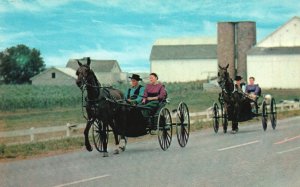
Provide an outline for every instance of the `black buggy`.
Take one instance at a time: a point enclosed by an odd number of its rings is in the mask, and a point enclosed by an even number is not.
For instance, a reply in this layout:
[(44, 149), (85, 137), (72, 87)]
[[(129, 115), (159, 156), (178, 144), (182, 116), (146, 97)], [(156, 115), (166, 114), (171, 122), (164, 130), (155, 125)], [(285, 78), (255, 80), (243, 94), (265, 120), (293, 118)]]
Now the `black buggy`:
[[(243, 94), (244, 99), (241, 105), (241, 114), (240, 114), (238, 122), (241, 122), (253, 119), (254, 117), (258, 117), (261, 116), (262, 126), (264, 131), (266, 131), (267, 127), (268, 119), (270, 120), (272, 128), (275, 130), (277, 123), (277, 117), (276, 104), (275, 100), (272, 96), (268, 94), (264, 96), (262, 101), (260, 105), (258, 100), (253, 100), (250, 98), (245, 94)], [(212, 107), (213, 128), (215, 133), (217, 133), (219, 128), (220, 121), (223, 127), (223, 132), (226, 133), (227, 131), (228, 121), (231, 121), (232, 117), (231, 111), (230, 107), (226, 109), (225, 110), (224, 100), (222, 96), (222, 94), (220, 94), (218, 99), (219, 101), (219, 105), (216, 101)]]
[[(178, 105), (177, 109), (172, 111), (176, 111), (175, 116), (172, 116), (169, 110), (166, 106), (168, 102), (162, 102), (156, 110), (151, 112), (150, 116), (144, 117), (143, 110), (152, 110), (142, 105), (133, 106), (123, 102), (109, 101), (118, 106), (115, 113), (119, 114), (115, 116), (114, 123), (124, 125), (117, 125), (118, 128), (115, 129), (120, 138), (122, 135), (126, 137), (137, 137), (147, 135), (145, 134), (157, 135), (159, 144), (162, 150), (167, 150), (171, 144), (173, 131), (173, 125), (176, 129), (177, 138), (178, 142), (181, 147), (185, 147), (187, 143), (189, 138), (190, 128), (190, 120), (189, 111), (187, 106), (183, 101)], [(92, 135), (94, 144), (96, 148), (99, 152), (103, 152), (103, 138), (102, 138), (105, 132), (107, 138), (106, 143), (108, 140), (108, 136), (112, 129), (104, 129), (105, 127), (101, 121), (96, 120), (92, 127)], [(174, 124), (171, 120), (176, 117), (176, 121)]]

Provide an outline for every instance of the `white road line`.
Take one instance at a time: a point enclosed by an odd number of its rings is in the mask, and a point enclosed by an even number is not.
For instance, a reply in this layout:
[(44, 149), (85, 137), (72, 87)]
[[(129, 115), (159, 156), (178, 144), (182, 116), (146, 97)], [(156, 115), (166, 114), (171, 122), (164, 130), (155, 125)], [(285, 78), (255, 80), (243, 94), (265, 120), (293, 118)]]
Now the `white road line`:
[(257, 140), (255, 141), (254, 141), (242, 144), (232, 146), (220, 149), (217, 150), (220, 151), (224, 151), (225, 150), (232, 149), (240, 147), (249, 145), (254, 144), (260, 142)]
[(108, 177), (111, 175), (104, 175), (100, 176), (89, 178), (76, 181), (68, 183), (57, 185), (53, 187), (60, 187), (69, 186), (75, 184), (81, 183), (94, 180), (102, 178)]
[(283, 151), (279, 152), (277, 152), (277, 154), (281, 154), (289, 152), (295, 151), (299, 149), (300, 149), (300, 145), (299, 147), (297, 147)]
[(291, 138), (285, 139), (281, 141), (275, 143), (273, 144), (279, 145), (277, 144), (282, 144), (287, 142), (292, 141), (296, 139), (300, 138), (300, 135), (296, 136)]

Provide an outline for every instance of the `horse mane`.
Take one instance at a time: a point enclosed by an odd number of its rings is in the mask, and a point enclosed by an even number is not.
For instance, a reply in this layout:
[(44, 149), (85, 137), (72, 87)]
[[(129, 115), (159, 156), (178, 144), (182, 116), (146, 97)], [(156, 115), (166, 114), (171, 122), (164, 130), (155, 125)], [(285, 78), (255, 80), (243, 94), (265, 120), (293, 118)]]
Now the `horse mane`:
[(94, 80), (95, 80), (95, 84), (97, 84), (95, 86), (100, 88), (101, 86), (101, 84), (98, 80), (94, 72), (92, 71), (94, 70), (90, 70), (90, 71), (92, 75)]

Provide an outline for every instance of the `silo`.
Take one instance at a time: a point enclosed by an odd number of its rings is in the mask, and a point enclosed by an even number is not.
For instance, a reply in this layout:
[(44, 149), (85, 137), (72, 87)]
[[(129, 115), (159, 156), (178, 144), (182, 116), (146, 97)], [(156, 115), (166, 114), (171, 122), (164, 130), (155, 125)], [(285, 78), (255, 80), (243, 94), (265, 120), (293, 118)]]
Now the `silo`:
[(218, 25), (218, 44), (217, 48), (218, 64), (223, 67), (229, 64), (229, 66), (228, 71), (231, 78), (235, 77), (235, 43), (235, 24), (231, 22), (219, 22)]
[(242, 76), (246, 82), (247, 80), (247, 52), (250, 48), (256, 44), (256, 23), (254, 22), (247, 21), (243, 22), (237, 22), (236, 25), (235, 33), (236, 37), (236, 49), (237, 69), (237, 73), (235, 74)]

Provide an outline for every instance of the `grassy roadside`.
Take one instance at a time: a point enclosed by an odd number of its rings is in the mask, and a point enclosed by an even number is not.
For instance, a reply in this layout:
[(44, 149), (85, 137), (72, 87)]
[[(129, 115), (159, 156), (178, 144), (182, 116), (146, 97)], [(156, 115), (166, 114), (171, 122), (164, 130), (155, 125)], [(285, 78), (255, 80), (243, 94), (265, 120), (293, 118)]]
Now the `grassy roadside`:
[[(3, 161), (22, 159), (32, 158), (37, 156), (50, 155), (67, 152), (69, 151), (81, 149), (84, 145), (83, 137), (77, 137), (75, 138), (69, 138), (58, 140), (53, 140), (42, 142), (31, 143), (19, 145), (13, 145), (7, 146), (0, 143), (0, 162)], [(199, 131), (203, 129), (212, 128), (212, 122), (197, 122), (191, 125), (191, 132)], [(296, 116), (300, 116), (300, 110), (291, 111), (281, 112), (277, 114), (278, 120)], [(242, 125), (246, 125), (250, 123), (260, 121), (260, 117), (246, 122), (239, 124)], [(136, 138), (135, 137), (135, 141), (141, 141), (145, 140), (149, 138), (149, 136), (142, 137)], [(220, 128), (220, 133), (222, 130)], [(212, 134), (214, 133), (212, 129)], [(112, 138), (112, 136), (109, 137)], [(112, 142), (112, 140), (109, 141)], [(262, 127), (257, 127), (260, 128)]]

